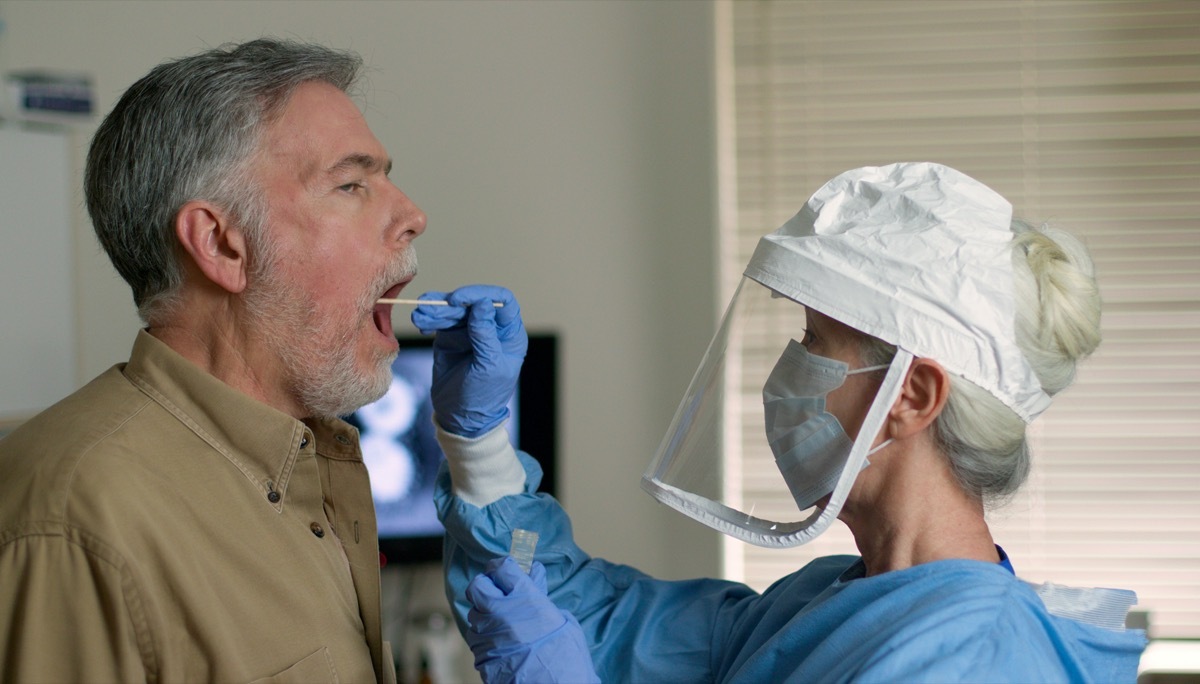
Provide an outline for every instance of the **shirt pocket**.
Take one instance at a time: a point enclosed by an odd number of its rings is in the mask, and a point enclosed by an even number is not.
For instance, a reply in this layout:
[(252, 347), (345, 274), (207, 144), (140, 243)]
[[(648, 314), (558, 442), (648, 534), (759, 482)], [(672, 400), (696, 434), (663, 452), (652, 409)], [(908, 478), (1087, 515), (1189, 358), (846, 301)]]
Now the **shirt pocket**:
[(327, 648), (323, 647), (289, 667), (273, 675), (255, 680), (249, 684), (305, 684), (321, 682), (335, 683), (339, 681)]

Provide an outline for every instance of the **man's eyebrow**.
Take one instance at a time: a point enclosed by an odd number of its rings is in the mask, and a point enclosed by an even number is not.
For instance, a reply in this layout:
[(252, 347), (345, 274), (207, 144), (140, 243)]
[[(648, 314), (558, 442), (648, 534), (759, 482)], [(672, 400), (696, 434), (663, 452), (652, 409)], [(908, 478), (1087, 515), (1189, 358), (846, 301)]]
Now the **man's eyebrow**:
[(386, 175), (390, 174), (392, 167), (392, 160), (379, 158), (369, 154), (361, 153), (355, 153), (344, 157), (328, 169), (327, 173), (331, 175), (350, 169), (361, 169), (369, 172), (380, 170)]

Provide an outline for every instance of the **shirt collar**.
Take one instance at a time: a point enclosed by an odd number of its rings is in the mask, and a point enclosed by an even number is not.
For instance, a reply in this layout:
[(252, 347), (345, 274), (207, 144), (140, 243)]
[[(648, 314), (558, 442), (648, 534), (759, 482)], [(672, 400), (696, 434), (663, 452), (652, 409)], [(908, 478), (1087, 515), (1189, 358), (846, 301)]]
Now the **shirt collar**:
[(192, 363), (143, 329), (136, 338), (130, 360), (122, 371), (126, 377), (199, 437), (226, 457), (263, 491), (269, 502), (281, 509), (289, 478), (300, 452), (315, 453), (341, 460), (361, 460), (357, 430), (342, 420), (308, 419), (302, 422), (235, 389)]

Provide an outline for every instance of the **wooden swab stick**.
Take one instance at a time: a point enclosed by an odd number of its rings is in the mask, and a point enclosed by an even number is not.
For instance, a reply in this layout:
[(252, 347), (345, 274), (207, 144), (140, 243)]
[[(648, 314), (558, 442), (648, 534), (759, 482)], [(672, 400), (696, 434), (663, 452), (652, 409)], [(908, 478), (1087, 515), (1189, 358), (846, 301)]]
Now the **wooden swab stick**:
[[(375, 303), (390, 304), (425, 305), (434, 306), (451, 306), (450, 303), (444, 300), (422, 300), (408, 299), (386, 298), (381, 298)], [(497, 308), (503, 308), (504, 304), (501, 302), (493, 302), (493, 306)]]

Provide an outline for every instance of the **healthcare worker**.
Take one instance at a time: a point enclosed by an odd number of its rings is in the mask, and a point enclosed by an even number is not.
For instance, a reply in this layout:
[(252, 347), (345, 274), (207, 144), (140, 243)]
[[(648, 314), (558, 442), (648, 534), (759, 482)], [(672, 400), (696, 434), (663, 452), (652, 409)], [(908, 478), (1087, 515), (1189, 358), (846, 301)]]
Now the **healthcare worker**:
[[(785, 547), (808, 542), (839, 518), (850, 528), (861, 555), (818, 558), (759, 594), (742, 584), (718, 580), (665, 581), (587, 555), (572, 540), (570, 521), (554, 498), (536, 493), (541, 475), (535, 460), (513, 451), (501, 426), (525, 345), (518, 309), (492, 307), (490, 299), (512, 300), (508, 291), (471, 288), (449, 294), (465, 308), (418, 307), (412, 316), (419, 329), (435, 333), (434, 407), (449, 465), (440, 476), (437, 503), (448, 533), (445, 551), (446, 588), (484, 681), (729, 682), (908, 681), (1134, 681), (1146, 634), (1123, 627), (1134, 593), (1115, 589), (1081, 589), (1024, 583), (988, 530), (984, 506), (1013, 493), (1030, 468), (1025, 429), (1073, 379), (1076, 364), (1099, 344), (1099, 299), (1088, 254), (1070, 235), (1013, 221), (1011, 204), (985, 185), (953, 169), (933, 163), (904, 163), (847, 171), (820, 187), (794, 218), (763, 239), (658, 452), (643, 479), (643, 488), (662, 502), (715, 529), (765, 547)], [(739, 430), (762, 438), (740, 456), (765, 463), (754, 489), (778, 488), (788, 507), (748, 498), (729, 499), (719, 481), (721, 431)], [(716, 421), (726, 393), (728, 349), (751, 345), (772, 350), (763, 363), (743, 362), (739, 376), (763, 391), (762, 415), (741, 425)], [(532, 573), (528, 576), (506, 557), (515, 528), (540, 534)]]

